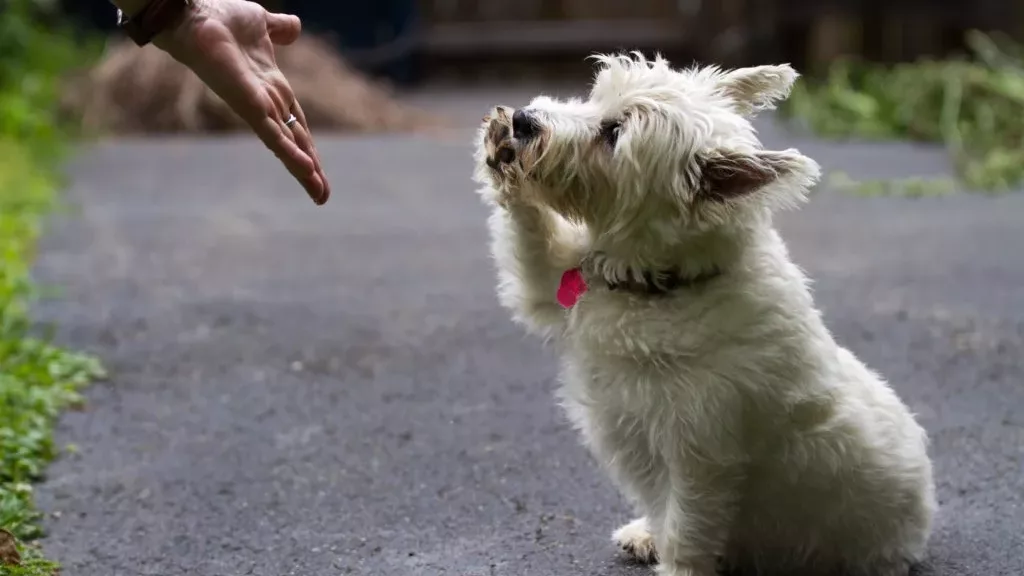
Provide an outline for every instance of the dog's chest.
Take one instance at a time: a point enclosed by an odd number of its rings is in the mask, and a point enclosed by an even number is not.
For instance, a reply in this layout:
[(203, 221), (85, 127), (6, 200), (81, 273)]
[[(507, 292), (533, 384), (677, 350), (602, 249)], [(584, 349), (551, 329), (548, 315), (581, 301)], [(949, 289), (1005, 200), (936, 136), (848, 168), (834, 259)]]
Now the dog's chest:
[[(641, 418), (668, 405), (688, 402), (692, 386), (700, 384), (693, 378), (701, 369), (687, 359), (692, 355), (679, 352), (687, 347), (685, 342), (662, 346), (658, 337), (653, 335), (660, 329), (655, 326), (638, 327), (614, 322), (599, 314), (590, 314), (585, 306), (573, 311), (576, 316), (575, 328), (568, 334), (561, 348), (563, 397), (586, 411), (612, 421), (634, 416)], [(673, 338), (666, 332), (661, 338)]]
[(749, 345), (736, 343), (725, 330), (736, 326), (732, 316), (737, 307), (716, 306), (691, 298), (638, 298), (594, 291), (588, 293), (568, 311), (567, 326), (562, 343), (564, 396), (580, 405), (598, 409), (616, 418), (634, 415), (645, 418), (670, 406), (677, 411), (689, 406), (707, 405), (709, 399), (723, 389), (721, 382), (734, 382), (753, 372), (767, 378), (765, 372), (752, 365), (761, 355), (751, 353)]
[(567, 320), (564, 336), (568, 353), (585, 358), (587, 362), (603, 362), (602, 356), (629, 360), (632, 365), (641, 367), (646, 364), (664, 365), (666, 357), (683, 358), (696, 355), (705, 339), (701, 336), (708, 321), (715, 313), (708, 314), (706, 308), (697, 301), (673, 296), (657, 297), (643, 297), (602, 289), (592, 289), (583, 294), (574, 305), (566, 310)]
[(617, 462), (619, 467), (635, 470), (635, 476), (643, 476), (651, 459), (651, 430), (667, 430), (667, 420), (678, 416), (683, 410), (677, 409), (693, 404), (693, 398), (686, 399), (687, 389), (670, 384), (673, 375), (664, 373), (652, 364), (632, 361), (621, 357), (603, 356), (567, 351), (563, 359), (559, 396), (566, 415), (580, 433), (585, 444), (600, 461)]

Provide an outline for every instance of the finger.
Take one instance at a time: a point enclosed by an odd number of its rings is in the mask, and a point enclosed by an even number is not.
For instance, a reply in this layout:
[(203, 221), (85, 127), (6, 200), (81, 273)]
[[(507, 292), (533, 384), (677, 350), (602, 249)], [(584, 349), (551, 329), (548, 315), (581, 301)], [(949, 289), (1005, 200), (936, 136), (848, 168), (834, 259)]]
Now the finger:
[(316, 204), (321, 205), (325, 204), (329, 197), (330, 192), (329, 186), (321, 168), (319, 158), (317, 154), (310, 134), (308, 130), (296, 116), (296, 120), (290, 126), (282, 122), (282, 125), (288, 135), (294, 142), (297, 148), (312, 160), (314, 174), (320, 183), (319, 195), (310, 194)]
[(267, 12), (267, 30), (272, 42), (278, 45), (287, 45), (296, 41), (299, 37), (301, 33), (301, 20), (296, 16), (292, 15)]
[(311, 156), (302, 150), (296, 143), (290, 130), (284, 126), (282, 121), (271, 116), (266, 116), (255, 129), (256, 133), (264, 143), (282, 162), (295, 179), (301, 184), (312, 199), (318, 202), (324, 196), (324, 183), (316, 169), (316, 164)]
[[(321, 205), (326, 203), (330, 193), (329, 185), (320, 165), (319, 157), (311, 136), (307, 120), (301, 107), (296, 100), (293, 90), (284, 75), (279, 73), (270, 77), (270, 84), (273, 88), (270, 92), (271, 97), (275, 104), (275, 109), (283, 111), (281, 123), (285, 135), (295, 141), (297, 147), (313, 160), (314, 169), (323, 185), (323, 191), (321, 195), (312, 197), (316, 203)], [(285, 118), (294, 114), (297, 120), (289, 126), (285, 125)]]
[(295, 100), (292, 107), (292, 112), (298, 119), (297, 123), (293, 126), (301, 126), (307, 144), (299, 143), (299, 146), (309, 154), (314, 161), (316, 170), (322, 181), (324, 186), (324, 191), (323, 196), (320, 200), (321, 204), (327, 203), (331, 192), (329, 182), (323, 169), (320, 157), (311, 133), (307, 119), (301, 106), (297, 100)]
[[(312, 150), (312, 141), (310, 135), (298, 120), (290, 125), (292, 126), (286, 128), (291, 134), (297, 147), (301, 151), (312, 160), (312, 171), (319, 179), (320, 175), (319, 163), (314, 152)], [(313, 200), (319, 205), (323, 204), (326, 200), (324, 191), (321, 191), (319, 195), (313, 196)]]

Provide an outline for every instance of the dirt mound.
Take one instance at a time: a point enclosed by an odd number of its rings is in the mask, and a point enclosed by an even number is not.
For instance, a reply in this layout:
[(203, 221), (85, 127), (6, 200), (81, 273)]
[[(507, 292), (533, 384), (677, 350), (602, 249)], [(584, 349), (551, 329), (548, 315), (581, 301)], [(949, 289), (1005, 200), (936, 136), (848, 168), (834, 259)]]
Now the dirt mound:
[[(163, 52), (151, 46), (140, 48), (129, 41), (118, 41), (111, 46), (98, 64), (68, 81), (63, 104), (66, 112), (82, 119), (83, 127), (90, 132), (125, 134), (152, 133), (196, 133), (234, 131), (247, 128), (240, 118), (236, 115), (188, 69)], [(439, 119), (397, 101), (387, 87), (366, 77), (348, 65), (327, 42), (313, 36), (304, 36), (290, 46), (276, 48), (278, 64), (291, 84), (313, 129), (365, 132), (422, 131), (442, 127)]]

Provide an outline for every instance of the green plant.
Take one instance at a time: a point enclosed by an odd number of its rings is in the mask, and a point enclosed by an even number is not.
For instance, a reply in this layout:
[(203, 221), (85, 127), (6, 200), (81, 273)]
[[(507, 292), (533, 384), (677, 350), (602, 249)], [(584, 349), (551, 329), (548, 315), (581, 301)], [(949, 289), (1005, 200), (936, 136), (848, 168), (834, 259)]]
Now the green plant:
[[(52, 427), (61, 410), (79, 400), (78, 389), (103, 373), (101, 367), (95, 359), (62, 350), (34, 336), (28, 308), (37, 294), (30, 280), (30, 262), (35, 242), (40, 232), (40, 220), (53, 205), (54, 182), (46, 170), (33, 161), (31, 153), (9, 140), (0, 140), (0, 525), (22, 540), (39, 537), (38, 516), (32, 505), (32, 483), (42, 475), (44, 465), (58, 453), (52, 439)], [(31, 565), (37, 568), (49, 565), (37, 557)]]
[[(31, 280), (31, 263), (43, 216), (56, 205), (57, 165), (67, 148), (70, 132), (56, 119), (61, 75), (84, 62), (88, 54), (66, 30), (47, 25), (36, 4), (25, 0), (10, 0), (1, 4), (0, 19), (0, 527), (18, 539), (28, 540), (42, 535), (32, 500), (32, 483), (42, 476), (45, 464), (58, 454), (52, 436), (53, 425), (61, 410), (79, 401), (78, 389), (103, 373), (100, 365), (92, 358), (62, 350), (39, 336), (31, 321), (28, 309), (40, 293)], [(0, 576), (41, 576), (55, 574), (58, 565), (43, 558), (38, 549), (18, 541), (21, 562), (17, 565), (0, 561)]]
[(1024, 112), (1024, 49), (1009, 40), (975, 31), (966, 36), (970, 54), (963, 58), (943, 60), (924, 60), (892, 66), (884, 66), (849, 60), (835, 62), (822, 81), (801, 80), (782, 109), (783, 114), (805, 125), (821, 136), (834, 138), (901, 139), (943, 143), (948, 150), (958, 176), (968, 188), (987, 191), (1005, 191), (1024, 183), (1024, 125), (1019, 120)]
[(54, 152), (63, 149), (68, 137), (76, 135), (78, 128), (75, 122), (58, 122), (57, 110), (64, 81), (70, 71), (86, 66), (98, 58), (102, 52), (103, 44), (99, 39), (78, 33), (74, 28), (65, 24), (53, 10), (37, 0), (0, 0), (0, 135), (15, 139), (32, 150), (40, 160), (55, 161), (61, 159)]

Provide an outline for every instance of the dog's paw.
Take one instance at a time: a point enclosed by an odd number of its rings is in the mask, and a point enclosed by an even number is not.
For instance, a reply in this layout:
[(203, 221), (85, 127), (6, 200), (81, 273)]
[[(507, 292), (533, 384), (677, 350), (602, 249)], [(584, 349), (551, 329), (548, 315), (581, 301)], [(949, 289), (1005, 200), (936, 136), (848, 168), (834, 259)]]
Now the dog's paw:
[(639, 518), (615, 530), (612, 536), (614, 542), (633, 559), (639, 562), (649, 564), (654, 563), (658, 559), (652, 535), (646, 518)]
[(487, 165), (500, 174), (503, 168), (513, 162), (517, 158), (512, 138), (512, 113), (510, 108), (499, 106), (483, 120), (487, 125), (484, 141)]

